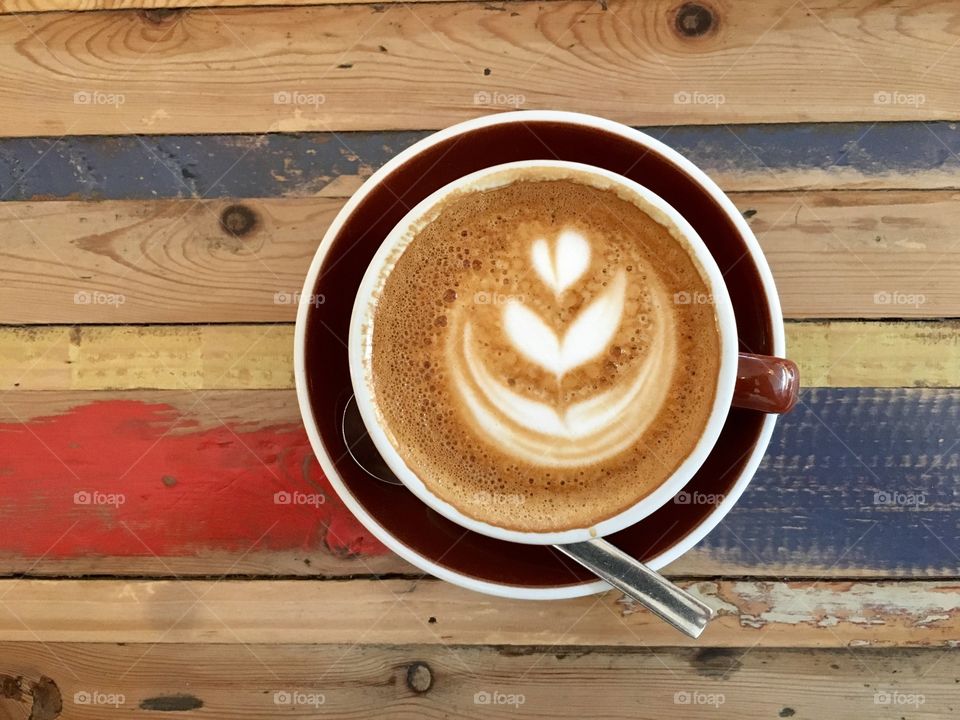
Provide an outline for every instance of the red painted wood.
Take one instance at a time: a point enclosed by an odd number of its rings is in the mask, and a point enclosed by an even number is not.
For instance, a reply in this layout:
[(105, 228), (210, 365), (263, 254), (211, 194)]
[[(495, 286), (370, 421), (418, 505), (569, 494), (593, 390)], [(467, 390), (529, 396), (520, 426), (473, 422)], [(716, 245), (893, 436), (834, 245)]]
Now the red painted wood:
[[(179, 556), (217, 549), (241, 554), (251, 550), (328, 548), (337, 555), (380, 554), (388, 551), (367, 533), (339, 501), (316, 462), (303, 429), (298, 423), (263, 425), (233, 422), (204, 423), (188, 410), (161, 403), (132, 400), (106, 400), (79, 405), (57, 415), (0, 424), (0, 554), (55, 558), (102, 556)], [(275, 493), (300, 493), (286, 504), (275, 501)]]

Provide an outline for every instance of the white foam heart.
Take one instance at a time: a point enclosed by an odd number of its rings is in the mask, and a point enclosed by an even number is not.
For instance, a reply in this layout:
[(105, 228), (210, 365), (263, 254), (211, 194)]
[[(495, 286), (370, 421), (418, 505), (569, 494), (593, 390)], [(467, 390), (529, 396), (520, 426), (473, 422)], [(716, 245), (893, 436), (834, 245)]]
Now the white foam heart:
[(626, 289), (626, 275), (621, 269), (610, 283), (606, 291), (598, 297), (577, 317), (561, 337), (535, 312), (518, 300), (512, 299), (506, 304), (503, 314), (504, 329), (513, 346), (528, 360), (559, 377), (576, 367), (593, 359), (605, 351), (620, 325), (624, 308)]
[(590, 264), (591, 250), (589, 242), (580, 234), (573, 230), (568, 229), (561, 232), (557, 239), (552, 253), (546, 240), (540, 239), (534, 242), (531, 249), (532, 261), (535, 270), (546, 285), (559, 295), (575, 283), (586, 271)]

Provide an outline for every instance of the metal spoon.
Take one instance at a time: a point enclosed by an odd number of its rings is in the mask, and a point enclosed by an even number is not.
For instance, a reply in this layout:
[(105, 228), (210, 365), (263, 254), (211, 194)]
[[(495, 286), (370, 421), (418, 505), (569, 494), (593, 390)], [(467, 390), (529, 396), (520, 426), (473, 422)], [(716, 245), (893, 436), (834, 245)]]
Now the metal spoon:
[[(602, 538), (597, 538), (582, 542), (552, 546), (592, 572), (598, 577), (637, 601), (662, 619), (691, 638), (699, 637), (714, 614), (712, 609), (700, 600), (674, 584), (636, 559), (630, 556)], [(351, 457), (357, 465), (373, 478), (391, 484), (402, 485), (382, 459), (368, 435), (354, 398), (350, 397), (345, 409), (342, 422), (343, 439)]]

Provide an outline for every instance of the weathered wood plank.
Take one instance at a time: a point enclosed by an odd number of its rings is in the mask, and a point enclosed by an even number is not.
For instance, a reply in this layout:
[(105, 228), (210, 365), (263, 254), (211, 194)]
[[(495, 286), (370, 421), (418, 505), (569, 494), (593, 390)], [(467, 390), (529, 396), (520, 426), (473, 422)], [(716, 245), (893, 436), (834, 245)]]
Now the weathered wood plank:
[(176, 717), (228, 720), (243, 716), (272, 717), (281, 713), (299, 717), (435, 719), (446, 718), (501, 718), (515, 714), (539, 719), (593, 718), (659, 720), (665, 717), (758, 720), (769, 718), (860, 720), (866, 717), (890, 720), (918, 717), (945, 720), (956, 717), (957, 654), (935, 649), (766, 649), (681, 648), (627, 649), (518, 646), (507, 648), (422, 645), (391, 647), (340, 645), (252, 645), (242, 650), (232, 645), (203, 644), (195, 639), (182, 645), (66, 643), (44, 644), (35, 641), (0, 644), (0, 673), (10, 691), (0, 699), (0, 711), (11, 717), (30, 717), (46, 720), (56, 716), (49, 708), (63, 708), (63, 717), (143, 717), (143, 710), (177, 710)]
[[(627, 646), (696, 645), (618, 591), (550, 604), (548, 613), (542, 604), (486, 596), (435, 580), (369, 579), (314, 583), (287, 580), (233, 581), (19, 580), (0, 580), (4, 601), (0, 609), (0, 641), (182, 643), (202, 637), (206, 643), (333, 644), (552, 645)], [(680, 583), (715, 609), (716, 616), (699, 642), (713, 647), (954, 647), (960, 627), (960, 586), (955, 582), (790, 582), (725, 580)]]
[[(386, 553), (346, 511), (314, 462), (292, 391), (194, 392), (79, 392), (7, 392), (0, 401), (0, 525), (3, 529), (0, 574), (245, 575), (351, 575), (416, 572)], [(960, 390), (883, 389), (807, 389), (798, 408), (779, 422), (768, 453), (749, 489), (718, 528), (666, 572), (686, 576), (750, 575), (816, 577), (959, 576), (956, 477), (960, 459)], [(317, 506), (276, 506), (272, 495), (279, 490), (321, 494), (325, 501)], [(73, 500), (76, 492), (124, 495), (123, 504), (78, 505)]]
[[(0, 14), (11, 13), (110, 10), (175, 10), (186, 7), (198, 10), (231, 7), (278, 5), (277, 0), (3, 0), (0, 4)], [(351, 4), (374, 4), (385, 5), (401, 0), (284, 0), (283, 5), (290, 6), (346, 5)], [(403, 2), (437, 2), (450, 0), (403, 0)]]
[[(256, 198), (278, 196), (346, 196), (390, 158), (429, 133), (422, 131), (369, 132), (243, 135), (73, 136), (58, 138), (0, 138), (0, 197), (6, 200), (65, 199)], [(727, 191), (789, 191), (846, 188), (877, 189), (960, 189), (960, 128), (953, 122), (912, 122), (882, 123), (856, 122), (848, 123), (643, 127), (644, 131), (665, 142), (705, 170)]]
[[(289, 324), (251, 325), (39, 326), (0, 326), (0, 389), (39, 390), (120, 390), (137, 389), (250, 390), (293, 388), (293, 326)], [(881, 322), (819, 321), (787, 323), (788, 355), (799, 363), (805, 387), (960, 387), (960, 321), (919, 322)]]
[[(416, 5), (196, 10), (157, 15), (132, 12), (46, 13), (0, 16), (0, 88), (9, 108), (0, 121), (0, 135), (34, 135), (408, 129), (438, 127), (506, 107), (582, 109), (626, 122), (672, 125), (799, 121), (855, 121), (953, 119), (960, 108), (953, 81), (960, 70), (960, 57), (949, 51), (957, 41), (957, 7), (946, 0), (927, 0), (921, 7), (866, 0), (840, 4), (822, 1), (799, 6), (788, 1), (714, 5), (709, 21), (696, 13), (680, 16), (674, 0), (641, 3), (612, 0), (604, 5), (578, 0), (554, 3), (427, 3)], [(301, 100), (275, 102), (275, 93), (303, 93)]]
[[(318, 242), (344, 201), (330, 198), (284, 198), (245, 202), (174, 200), (170, 201), (42, 202), (0, 204), (0, 323), (240, 322), (291, 321), (295, 316), (295, 299)], [(736, 193), (732, 198), (751, 223), (772, 266), (787, 317), (939, 317), (960, 315), (960, 259), (958, 195), (951, 191), (854, 192)]]

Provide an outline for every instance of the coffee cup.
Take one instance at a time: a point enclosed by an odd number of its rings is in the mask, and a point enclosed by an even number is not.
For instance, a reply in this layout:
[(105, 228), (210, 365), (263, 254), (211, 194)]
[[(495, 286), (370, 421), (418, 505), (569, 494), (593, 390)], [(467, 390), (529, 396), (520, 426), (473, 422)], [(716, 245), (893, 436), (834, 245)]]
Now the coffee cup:
[[(453, 180), (418, 203), (397, 223), (372, 258), (359, 285), (351, 317), (348, 344), (350, 374), (360, 414), (379, 453), (402, 483), (430, 508), (467, 529), (501, 540), (531, 544), (565, 544), (605, 536), (637, 523), (670, 501), (696, 473), (716, 444), (731, 406), (765, 412), (784, 412), (797, 400), (797, 375), (795, 365), (783, 359), (738, 352), (737, 322), (723, 275), (700, 236), (687, 219), (655, 193), (639, 183), (603, 168), (569, 161), (532, 160), (494, 165)], [(397, 423), (419, 423), (415, 409), (408, 406), (408, 420), (386, 417), (383, 399), (392, 394), (388, 387), (378, 388), (373, 371), (376, 353), (394, 353), (395, 347), (378, 348), (374, 340), (376, 319), (385, 302), (384, 289), (396, 268), (397, 262), (452, 199), (478, 195), (531, 181), (577, 183), (609, 194), (641, 210), (668, 231), (679, 247), (684, 248), (704, 283), (674, 292), (670, 300), (676, 305), (707, 304), (716, 327), (716, 362), (707, 364), (711, 377), (686, 377), (682, 380), (693, 390), (711, 383), (712, 394), (692, 440), (665, 477), (660, 477), (625, 507), (566, 527), (533, 530), (512, 525), (512, 515), (523, 515), (525, 508), (502, 508), (494, 513), (496, 519), (478, 516), (469, 504), (441, 494), (433, 479), (412, 466), (410, 443), (398, 434)], [(629, 424), (647, 420), (636, 415), (610, 415), (608, 434), (621, 444), (607, 443), (622, 452), (624, 432), (630, 431)], [(473, 493), (486, 493), (485, 502), (496, 493), (471, 485)], [(533, 445), (534, 451), (550, 453), (552, 445)], [(493, 383), (493, 392), (501, 397), (508, 390)], [(656, 376), (646, 380), (647, 388), (657, 388)], [(535, 347), (526, 349), (527, 357), (538, 357)], [(525, 446), (519, 441), (512, 450), (519, 453)], [(639, 488), (644, 480), (642, 474), (635, 477)], [(678, 391), (677, 397), (686, 397), (686, 390)], [(521, 407), (517, 399), (512, 407)]]

